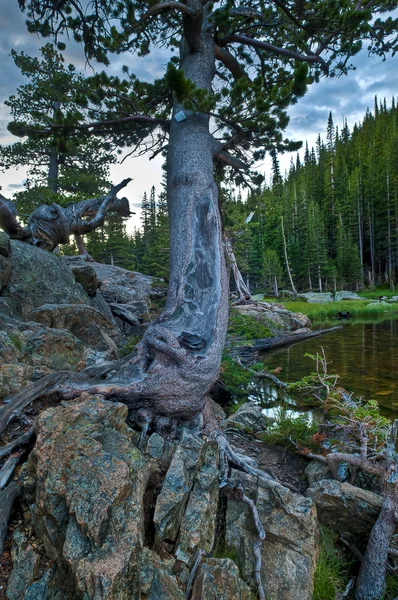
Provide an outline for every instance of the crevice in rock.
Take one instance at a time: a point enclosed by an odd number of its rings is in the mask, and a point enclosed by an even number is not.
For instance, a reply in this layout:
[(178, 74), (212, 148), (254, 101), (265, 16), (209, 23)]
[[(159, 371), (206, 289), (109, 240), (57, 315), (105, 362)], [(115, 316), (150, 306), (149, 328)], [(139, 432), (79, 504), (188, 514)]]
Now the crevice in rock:
[(151, 549), (154, 549), (155, 543), (155, 535), (156, 533), (154, 521), (154, 517), (156, 502), (162, 488), (165, 475), (165, 473), (162, 469), (158, 468), (152, 472), (149, 478), (143, 498), (144, 518), (144, 545)]

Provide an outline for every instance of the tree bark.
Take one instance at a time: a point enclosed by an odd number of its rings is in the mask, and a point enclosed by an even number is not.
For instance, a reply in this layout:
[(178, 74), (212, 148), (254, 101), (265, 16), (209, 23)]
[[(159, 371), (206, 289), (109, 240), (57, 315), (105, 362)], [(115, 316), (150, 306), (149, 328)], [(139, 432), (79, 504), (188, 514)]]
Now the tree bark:
[(382, 598), (385, 585), (385, 578), (389, 548), (396, 526), (395, 519), (394, 504), (389, 497), (386, 497), (378, 518), (372, 529), (367, 545), (366, 550), (361, 566), (357, 583), (355, 595), (356, 600), (379, 600)]

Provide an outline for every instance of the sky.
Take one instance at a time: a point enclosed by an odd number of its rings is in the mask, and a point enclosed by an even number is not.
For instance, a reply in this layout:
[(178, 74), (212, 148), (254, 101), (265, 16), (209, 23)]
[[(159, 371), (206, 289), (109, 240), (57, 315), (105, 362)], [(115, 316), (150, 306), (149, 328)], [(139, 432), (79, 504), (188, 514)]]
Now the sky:
[[(289, 109), (290, 123), (286, 131), (286, 136), (295, 140), (308, 141), (311, 148), (320, 132), (324, 137), (329, 112), (332, 111), (335, 125), (341, 128), (346, 118), (350, 127), (362, 119), (367, 108), (372, 108), (375, 94), (382, 99), (386, 96), (388, 105), (392, 97), (398, 95), (398, 55), (383, 62), (379, 57), (368, 57), (367, 49), (363, 49), (352, 61), (356, 68), (346, 76), (332, 79), (325, 78), (312, 86), (307, 94)], [(48, 41), (26, 31), (25, 18), (18, 6), (17, 0), (3, 0), (0, 17), (0, 144), (5, 145), (17, 140), (7, 132), (7, 125), (10, 120), (9, 109), (3, 102), (11, 95), (16, 93), (18, 86), (27, 82), (13, 63), (10, 53), (11, 49), (33, 56), (39, 55), (39, 49)], [(133, 181), (125, 191), (130, 201), (130, 208), (138, 214), (130, 220), (129, 229), (139, 225), (139, 209), (143, 193), (148, 192), (153, 184), (160, 191), (162, 157), (158, 157), (151, 161), (145, 157), (127, 159), (123, 164), (111, 166), (111, 178), (114, 185), (126, 177), (132, 177)], [(161, 74), (166, 67), (167, 57), (158, 50), (143, 58), (121, 56), (112, 58), (109, 70), (110, 74), (119, 74), (123, 64), (129, 64), (130, 70), (135, 72), (139, 78), (150, 79)], [(0, 173), (0, 183), (3, 195), (10, 198), (14, 192), (22, 189), (26, 176), (23, 168), (9, 170), (5, 173)], [(64, 54), (66, 62), (75, 64), (77, 68), (83, 69), (85, 65), (84, 55), (80, 47), (73, 43), (68, 43)], [(266, 160), (256, 167), (269, 181), (270, 175), (270, 162)], [(287, 169), (290, 162), (290, 155), (286, 154), (280, 158), (282, 172)]]

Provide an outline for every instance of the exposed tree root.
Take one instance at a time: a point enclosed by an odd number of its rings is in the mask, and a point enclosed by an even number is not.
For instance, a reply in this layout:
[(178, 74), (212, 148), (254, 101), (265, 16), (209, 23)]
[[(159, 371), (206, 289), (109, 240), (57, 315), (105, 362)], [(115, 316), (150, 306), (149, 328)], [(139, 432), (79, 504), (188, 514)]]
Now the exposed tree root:
[(13, 456), (9, 457), (0, 471), (0, 490), (2, 490), (7, 484), (20, 460), (22, 454), (21, 452)]
[(16, 448), (26, 444), (30, 441), (33, 436), (33, 427), (26, 432), (7, 445), (0, 449), (0, 459), (1, 459), (7, 456)]
[(19, 485), (15, 482), (11, 482), (0, 494), (0, 557), (3, 551), (4, 543), (7, 535), (8, 527), (8, 523), (12, 507), (15, 500), (20, 494), (20, 489)]

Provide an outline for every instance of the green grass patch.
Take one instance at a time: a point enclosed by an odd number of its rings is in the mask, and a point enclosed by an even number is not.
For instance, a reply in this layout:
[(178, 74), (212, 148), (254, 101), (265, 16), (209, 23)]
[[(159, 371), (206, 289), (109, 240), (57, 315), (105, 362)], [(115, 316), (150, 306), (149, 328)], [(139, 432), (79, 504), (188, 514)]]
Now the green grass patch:
[(380, 303), (372, 305), (372, 299), (366, 299), (362, 300), (342, 301), (336, 301), (324, 304), (316, 303), (310, 303), (303, 301), (281, 301), (287, 310), (294, 312), (299, 312), (305, 314), (313, 321), (325, 321), (331, 319), (336, 316), (338, 312), (345, 311), (350, 312), (353, 318), (367, 318), (373, 320), (388, 313), (389, 314), (398, 313), (398, 303), (393, 303), (388, 305)]
[(343, 556), (335, 546), (336, 542), (338, 538), (338, 534), (322, 526), (321, 531), (320, 550), (315, 572), (313, 600), (335, 600), (337, 594), (344, 590), (349, 578), (349, 570), (350, 564), (345, 561)]
[(298, 416), (294, 416), (289, 413), (286, 408), (280, 407), (274, 416), (275, 422), (268, 430), (261, 435), (261, 439), (267, 444), (272, 445), (281, 445), (291, 449), (294, 448), (293, 442), (301, 446), (319, 450), (318, 446), (313, 444), (312, 438), (318, 431), (318, 424), (311, 420), (310, 416), (306, 413), (301, 414)]
[(136, 335), (134, 336), (130, 336), (127, 341), (127, 342), (120, 351), (120, 355), (123, 357), (133, 352), (136, 346), (142, 338), (142, 336), (140, 335)]

